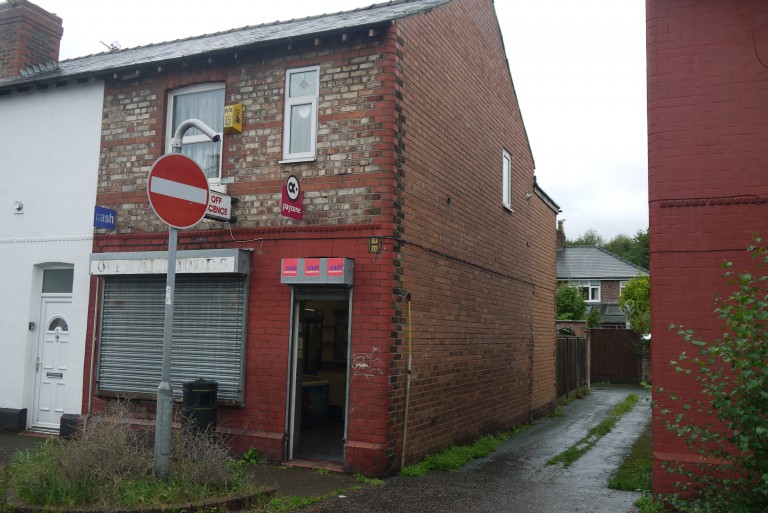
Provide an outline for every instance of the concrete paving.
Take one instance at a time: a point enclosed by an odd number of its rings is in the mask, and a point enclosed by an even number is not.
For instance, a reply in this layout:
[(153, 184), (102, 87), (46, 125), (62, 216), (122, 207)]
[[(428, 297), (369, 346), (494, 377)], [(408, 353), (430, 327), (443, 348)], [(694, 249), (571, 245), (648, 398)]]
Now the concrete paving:
[(566, 407), (564, 417), (542, 419), (530, 429), (514, 437), (487, 458), (473, 462), (455, 473), (433, 473), (421, 478), (391, 478), (384, 486), (364, 489), (314, 505), (301, 511), (317, 513), (369, 512), (476, 513), (629, 513), (637, 511), (632, 504), (640, 497), (640, 493), (615, 491), (607, 488), (607, 483), (650, 420), (650, 401), (643, 400), (585, 455), (568, 469), (557, 466), (547, 466), (546, 461), (575, 443), (604, 418), (611, 407), (632, 392), (647, 399), (648, 393), (641, 389), (597, 386), (588, 397), (575, 401)]
[[(321, 513), (367, 512), (376, 513), (420, 512), (427, 513), (634, 513), (633, 503), (640, 497), (640, 493), (615, 491), (607, 488), (607, 482), (650, 420), (650, 401), (643, 400), (585, 455), (567, 469), (557, 466), (546, 466), (546, 461), (582, 438), (590, 428), (602, 421), (611, 407), (632, 392), (647, 399), (646, 390), (624, 387), (595, 386), (587, 398), (576, 400), (564, 408), (565, 417), (541, 419), (531, 428), (513, 437), (489, 457), (472, 462), (459, 471), (450, 473), (432, 473), (420, 478), (389, 478), (383, 485), (351, 490), (359, 485), (353, 476), (336, 473), (324, 473), (304, 468), (288, 468), (276, 465), (259, 465), (252, 468), (258, 483), (275, 488), (280, 495), (308, 497), (335, 495), (337, 496), (301, 510), (306, 512)], [(0, 433), (0, 468), (16, 450), (30, 448), (45, 439), (41, 437)]]

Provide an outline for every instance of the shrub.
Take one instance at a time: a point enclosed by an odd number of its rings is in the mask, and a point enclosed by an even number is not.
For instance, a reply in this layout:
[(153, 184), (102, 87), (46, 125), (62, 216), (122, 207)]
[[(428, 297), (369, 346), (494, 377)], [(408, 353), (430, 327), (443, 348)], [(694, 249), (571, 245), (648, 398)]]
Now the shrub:
[(70, 441), (58, 439), (49, 440), (32, 450), (15, 455), (8, 468), (11, 486), (15, 487), (20, 498), (31, 504), (47, 506), (76, 506), (97, 505), (115, 508), (152, 504), (175, 504), (202, 500), (209, 497), (247, 489), (249, 485), (242, 470), (229, 455), (229, 449), (223, 438), (216, 433), (199, 431), (189, 424), (174, 432), (170, 465), (171, 479), (156, 478), (153, 474), (154, 451), (153, 447), (154, 433), (137, 427), (127, 422), (130, 402), (118, 403), (103, 419), (87, 421), (79, 430), (76, 439)]

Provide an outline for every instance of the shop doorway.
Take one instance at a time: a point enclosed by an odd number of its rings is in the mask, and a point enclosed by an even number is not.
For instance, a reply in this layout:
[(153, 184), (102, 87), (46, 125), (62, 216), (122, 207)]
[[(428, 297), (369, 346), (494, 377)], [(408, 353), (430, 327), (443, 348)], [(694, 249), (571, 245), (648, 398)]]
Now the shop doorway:
[(289, 408), (289, 429), (288, 460), (295, 459), (343, 463), (347, 408), (350, 324), (350, 294), (347, 290), (331, 291), (315, 291), (298, 289), (294, 291), (291, 381)]

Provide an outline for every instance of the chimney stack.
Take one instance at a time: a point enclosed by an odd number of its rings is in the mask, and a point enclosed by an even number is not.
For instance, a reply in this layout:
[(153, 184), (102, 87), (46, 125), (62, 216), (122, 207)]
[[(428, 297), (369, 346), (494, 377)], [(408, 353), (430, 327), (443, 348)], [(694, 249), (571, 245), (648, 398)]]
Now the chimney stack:
[(565, 246), (566, 238), (564, 230), (564, 225), (565, 219), (561, 220), (558, 220), (557, 227), (556, 243), (556, 247), (557, 251), (562, 251)]
[(60, 45), (63, 32), (62, 19), (54, 14), (50, 13), (26, 0), (8, 0), (0, 4), (0, 80), (20, 76), (20, 70), (36, 65), (54, 64), (58, 62)]

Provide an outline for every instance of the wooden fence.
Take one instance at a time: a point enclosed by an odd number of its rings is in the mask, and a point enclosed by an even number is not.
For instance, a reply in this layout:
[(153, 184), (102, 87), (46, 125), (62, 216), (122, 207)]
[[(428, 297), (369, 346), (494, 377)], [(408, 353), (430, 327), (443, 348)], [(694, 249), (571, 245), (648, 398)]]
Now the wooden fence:
[(557, 343), (556, 360), (557, 366), (556, 377), (557, 398), (576, 396), (579, 389), (586, 390), (589, 382), (588, 347), (587, 339), (583, 337), (573, 337), (557, 336)]
[(634, 331), (622, 329), (593, 329), (589, 331), (590, 345), (591, 382), (603, 382), (631, 384), (637, 384), (641, 383), (642, 369), (641, 356), (636, 352), (640, 345), (640, 338)]

